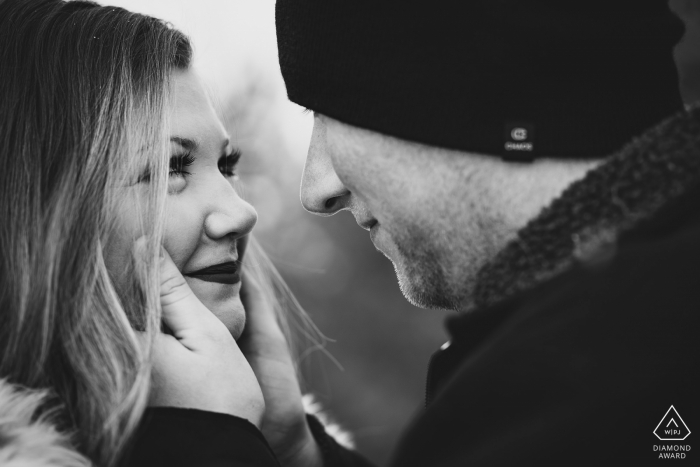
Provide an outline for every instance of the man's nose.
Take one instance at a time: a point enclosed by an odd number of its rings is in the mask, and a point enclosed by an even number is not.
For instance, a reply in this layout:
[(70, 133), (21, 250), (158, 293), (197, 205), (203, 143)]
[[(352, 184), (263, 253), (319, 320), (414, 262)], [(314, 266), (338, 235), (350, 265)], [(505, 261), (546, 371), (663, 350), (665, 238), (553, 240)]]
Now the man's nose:
[(225, 183), (220, 192), (210, 198), (213, 202), (210, 206), (209, 211), (205, 218), (204, 225), (204, 229), (206, 236), (213, 240), (218, 240), (226, 237), (233, 238), (240, 238), (250, 233), (257, 221), (257, 213), (253, 206), (242, 199), (228, 182), (223, 182)]
[(302, 178), (301, 191), (301, 201), (303, 206), (307, 211), (324, 216), (328, 216), (348, 207), (350, 193), (340, 180), (329, 157), (325, 140), (325, 128), (316, 120)]

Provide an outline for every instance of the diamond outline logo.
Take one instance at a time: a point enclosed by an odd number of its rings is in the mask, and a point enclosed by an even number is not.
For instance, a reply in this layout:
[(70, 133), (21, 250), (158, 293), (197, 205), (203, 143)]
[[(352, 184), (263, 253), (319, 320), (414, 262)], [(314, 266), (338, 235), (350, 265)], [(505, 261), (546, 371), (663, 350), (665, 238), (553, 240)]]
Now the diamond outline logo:
[[(653, 433), (659, 440), (670, 441), (678, 441), (685, 440), (691, 433), (691, 432), (683, 420), (678, 412), (672, 404), (664, 415), (659, 423), (653, 431)], [(657, 431), (668, 415), (672, 410), (675, 415), (681, 422), (683, 426), (687, 431), (687, 434), (682, 438), (663, 438), (657, 434)], [(673, 421), (677, 428), (678, 426), (673, 416), (666, 426), (670, 425)]]

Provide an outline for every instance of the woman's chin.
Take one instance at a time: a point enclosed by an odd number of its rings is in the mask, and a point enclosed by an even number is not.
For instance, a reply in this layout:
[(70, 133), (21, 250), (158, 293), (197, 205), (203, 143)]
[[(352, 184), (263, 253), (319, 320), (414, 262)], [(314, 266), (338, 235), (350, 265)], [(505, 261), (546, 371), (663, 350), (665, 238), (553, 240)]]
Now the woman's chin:
[(221, 320), (234, 338), (237, 341), (245, 329), (246, 319), (245, 310), (238, 294), (234, 299), (222, 303), (218, 302), (209, 308), (219, 320)]
[(245, 311), (240, 296), (241, 283), (231, 284), (224, 284), (213, 282), (207, 282), (192, 278), (186, 278), (187, 281), (194, 293), (211, 312), (224, 324), (236, 341), (240, 337), (245, 327), (246, 319)]

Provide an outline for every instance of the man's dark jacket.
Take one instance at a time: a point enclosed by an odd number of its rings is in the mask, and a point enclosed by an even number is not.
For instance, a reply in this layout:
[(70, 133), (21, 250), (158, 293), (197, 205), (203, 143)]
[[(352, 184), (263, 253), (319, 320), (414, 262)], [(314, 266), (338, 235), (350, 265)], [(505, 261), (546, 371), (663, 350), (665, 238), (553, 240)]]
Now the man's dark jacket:
[[(689, 431), (700, 429), (696, 408), (699, 393), (698, 342), (700, 331), (700, 107), (677, 115), (645, 133), (571, 187), (533, 220), (481, 275), (476, 293), (477, 309), (447, 320), (451, 344), (434, 355), (429, 369), (426, 408), (407, 429), (390, 462), (392, 467), (594, 465), (637, 466), (673, 462), (697, 465), (700, 448), (690, 433), (684, 440), (661, 440), (653, 433), (672, 405)], [(165, 451), (169, 460), (199, 457), (200, 462), (167, 465), (238, 466), (276, 465), (262, 437), (252, 436), (252, 425), (241, 432), (247, 448), (227, 451), (216, 438), (217, 429), (197, 424), (196, 440), (186, 448), (167, 440), (182, 438), (186, 423), (161, 423), (158, 413), (145, 428), (133, 462)], [(312, 430), (325, 452), (326, 467), (366, 466), (368, 461), (336, 444), (314, 419), (310, 419)], [(221, 416), (228, 422), (228, 445), (236, 445), (235, 417)]]

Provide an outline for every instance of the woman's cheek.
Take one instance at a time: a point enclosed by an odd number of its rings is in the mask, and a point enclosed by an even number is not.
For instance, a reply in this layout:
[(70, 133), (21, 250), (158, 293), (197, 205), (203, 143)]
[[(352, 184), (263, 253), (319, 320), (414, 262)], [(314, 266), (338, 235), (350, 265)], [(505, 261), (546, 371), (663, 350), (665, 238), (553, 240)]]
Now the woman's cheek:
[(132, 250), (135, 241), (144, 234), (145, 217), (144, 212), (143, 200), (137, 186), (118, 194), (119, 201), (112, 214), (115, 220), (113, 229), (106, 240), (103, 252), (107, 269), (112, 277), (119, 282), (126, 280), (129, 273), (132, 259)]
[(166, 218), (163, 241), (164, 248), (169, 253), (179, 270), (183, 271), (189, 260), (197, 249), (202, 235), (203, 218), (196, 204), (186, 194), (186, 192), (176, 196), (169, 196), (166, 202)]
[(181, 193), (185, 189), (187, 182), (184, 176), (171, 176), (168, 181), (168, 194), (173, 195)]

